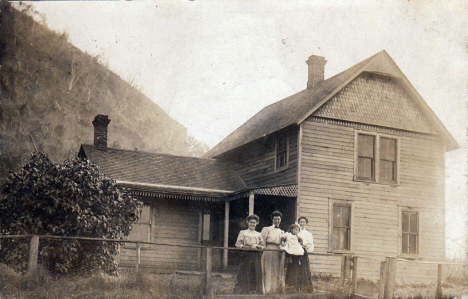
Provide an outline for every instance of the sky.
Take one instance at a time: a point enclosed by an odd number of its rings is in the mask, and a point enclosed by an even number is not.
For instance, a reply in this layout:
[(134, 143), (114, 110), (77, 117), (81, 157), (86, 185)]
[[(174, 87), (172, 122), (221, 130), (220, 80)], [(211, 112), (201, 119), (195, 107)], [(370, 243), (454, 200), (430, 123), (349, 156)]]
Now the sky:
[(45, 23), (54, 30), (67, 33), (71, 42), (80, 49), (94, 55), (100, 55), (102, 61), (125, 80), (131, 81), (172, 117), (186, 127), (191, 135), (212, 147), (264, 107), (306, 88), (307, 80), (307, 66), (305, 62), (311, 54), (326, 57), (325, 78), (332, 76), (385, 49), (462, 147), (447, 154), (447, 254), (452, 256), (460, 253), (466, 237), (467, 198), (466, 194), (467, 134), (467, 22), (468, 5), (466, 1), (399, 1), (333, 1), (290, 1), (250, 0), (208, 1), (204, 0), (184, 1), (170, 1), (95, 2), (91, 1), (52, 2), (31, 2), (36, 10), (43, 15)]

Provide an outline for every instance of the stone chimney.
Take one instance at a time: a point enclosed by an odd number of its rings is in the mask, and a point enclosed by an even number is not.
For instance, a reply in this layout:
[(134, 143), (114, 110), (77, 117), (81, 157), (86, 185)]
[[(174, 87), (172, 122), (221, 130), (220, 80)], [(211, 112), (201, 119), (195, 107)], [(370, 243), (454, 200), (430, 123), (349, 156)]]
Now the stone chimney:
[(307, 89), (309, 89), (313, 87), (317, 84), (323, 81), (324, 81), (324, 67), (327, 61), (326, 61), (324, 57), (313, 55), (311, 56), (310, 56), (306, 62), (308, 65), (308, 76)]
[(94, 147), (98, 150), (106, 151), (107, 147), (107, 139), (108, 125), (110, 122), (110, 120), (107, 115), (97, 115), (93, 121), (94, 129)]

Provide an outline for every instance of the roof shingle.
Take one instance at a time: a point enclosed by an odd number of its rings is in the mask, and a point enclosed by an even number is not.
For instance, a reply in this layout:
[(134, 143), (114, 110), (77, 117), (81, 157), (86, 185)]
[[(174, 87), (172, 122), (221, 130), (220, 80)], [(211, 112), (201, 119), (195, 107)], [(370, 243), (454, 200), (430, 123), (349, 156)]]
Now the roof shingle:
[(179, 187), (201, 188), (215, 190), (236, 191), (245, 189), (246, 186), (237, 174), (231, 170), (228, 164), (222, 161), (212, 159), (178, 156), (163, 154), (158, 154), (135, 151), (123, 150), (109, 148), (104, 151), (96, 150), (92, 145), (82, 145), (82, 151), (89, 160), (98, 166), (101, 172), (108, 177), (118, 181)]

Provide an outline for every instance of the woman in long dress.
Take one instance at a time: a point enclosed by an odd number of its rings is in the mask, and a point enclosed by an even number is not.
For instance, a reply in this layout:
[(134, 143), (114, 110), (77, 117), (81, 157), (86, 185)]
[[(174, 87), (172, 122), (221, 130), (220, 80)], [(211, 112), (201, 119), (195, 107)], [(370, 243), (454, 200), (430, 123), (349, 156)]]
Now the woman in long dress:
[(308, 254), (314, 251), (313, 237), (311, 233), (305, 229), (308, 223), (308, 219), (305, 217), (300, 217), (298, 220), (299, 225), (295, 224), (292, 225), (290, 230), (294, 228), (297, 232), (296, 235), (304, 250), (303, 255), (291, 255), (289, 259), (287, 259), (286, 282), (287, 291), (291, 293), (310, 293), (313, 291), (311, 271), (310, 270), (310, 264)]
[(280, 278), (284, 269), (282, 264), (281, 266), (281, 258), (282, 252), (280, 251), (281, 237), (284, 232), (279, 227), (283, 215), (278, 211), (274, 211), (271, 215), (273, 226), (263, 227), (261, 234), (266, 245), (264, 249), (275, 249), (279, 251), (264, 251), (262, 257), (261, 262), (263, 277), (263, 290), (265, 294), (273, 294), (279, 292), (280, 282)]
[(238, 294), (263, 294), (261, 260), (262, 252), (257, 250), (264, 248), (264, 242), (261, 234), (255, 230), (255, 228), (259, 222), (259, 217), (253, 214), (247, 217), (246, 220), (248, 224), (248, 230), (241, 230), (236, 241), (235, 246), (239, 248), (252, 249), (252, 251), (242, 251), (240, 259), (238, 275), (234, 292)]

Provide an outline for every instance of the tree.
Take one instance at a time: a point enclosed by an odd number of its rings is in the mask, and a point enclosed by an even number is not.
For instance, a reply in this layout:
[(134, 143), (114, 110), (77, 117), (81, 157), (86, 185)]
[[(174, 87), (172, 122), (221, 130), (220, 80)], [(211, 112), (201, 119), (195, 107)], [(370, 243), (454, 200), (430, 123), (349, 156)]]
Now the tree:
[[(33, 153), (30, 162), (22, 167), (22, 169), (9, 175), (2, 187), (3, 197), (0, 197), (0, 233), (15, 235), (25, 234), (71, 236), (118, 239), (129, 234), (132, 224), (138, 221), (141, 203), (125, 189), (118, 189), (115, 185), (115, 181), (100, 175), (98, 167), (85, 160), (77, 158), (67, 160), (62, 164), (53, 163), (45, 153)], [(117, 267), (114, 257), (118, 252), (118, 243), (101, 241), (62, 240), (42, 238), (40, 242), (39, 253), (39, 260), (43, 267), (53, 275), (76, 274), (88, 273), (100, 270), (110, 274), (116, 271)], [(29, 239), (3, 239), (0, 250), (0, 261), (20, 271), (26, 271)]]

